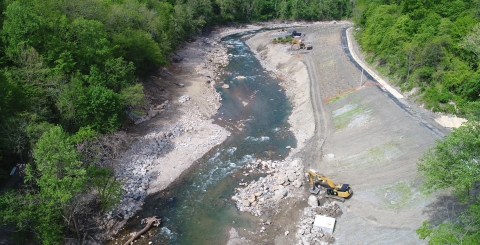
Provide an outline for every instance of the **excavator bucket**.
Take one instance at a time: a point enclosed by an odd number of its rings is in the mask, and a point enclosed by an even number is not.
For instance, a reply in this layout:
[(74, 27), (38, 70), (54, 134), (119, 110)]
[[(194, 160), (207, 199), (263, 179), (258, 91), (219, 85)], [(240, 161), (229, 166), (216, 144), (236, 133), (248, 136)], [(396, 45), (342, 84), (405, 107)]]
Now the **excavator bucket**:
[(310, 193), (314, 194), (318, 194), (320, 191), (320, 189), (314, 185), (314, 187), (309, 189)]

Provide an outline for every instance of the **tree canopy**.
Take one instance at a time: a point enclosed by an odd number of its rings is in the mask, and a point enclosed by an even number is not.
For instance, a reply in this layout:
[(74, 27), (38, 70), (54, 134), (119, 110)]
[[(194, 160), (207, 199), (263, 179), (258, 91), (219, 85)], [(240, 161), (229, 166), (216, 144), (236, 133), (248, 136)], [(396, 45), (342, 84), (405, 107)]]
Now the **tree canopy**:
[(468, 204), (468, 208), (458, 217), (453, 217), (439, 226), (435, 227), (427, 221), (417, 230), (417, 234), (423, 239), (429, 238), (429, 244), (477, 244), (480, 239), (480, 201), (478, 191), (475, 190), (480, 180), (480, 121), (475, 120), (471, 120), (454, 131), (442, 141), (437, 141), (436, 145), (426, 152), (421, 160), (418, 164), (418, 169), (426, 179), (423, 186), (427, 193), (442, 189), (453, 190), (457, 197)]
[(362, 0), (357, 3), (356, 7), (355, 20), (358, 27), (357, 36), (363, 50), (368, 52), (370, 62), (376, 62), (385, 74), (392, 77), (402, 89), (408, 91), (417, 88), (420, 101), (430, 110), (460, 114), (465, 114), (465, 108), (469, 107), (469, 103), (476, 101), (480, 98), (480, 78), (478, 48), (480, 29), (479, 0), (443, 0), (437, 1), (429, 0), (423, 1), (403, 0), (399, 1), (381, 0)]

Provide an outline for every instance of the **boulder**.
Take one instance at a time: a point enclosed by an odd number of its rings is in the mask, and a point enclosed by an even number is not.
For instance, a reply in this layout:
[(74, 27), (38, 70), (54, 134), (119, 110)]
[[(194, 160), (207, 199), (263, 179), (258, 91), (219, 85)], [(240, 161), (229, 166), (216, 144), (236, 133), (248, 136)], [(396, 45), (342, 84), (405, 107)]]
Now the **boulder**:
[(292, 182), (296, 180), (297, 178), (296, 173), (292, 170), (291, 170), (287, 171), (287, 173), (288, 181)]
[(298, 179), (294, 181), (293, 184), (296, 188), (300, 188), (303, 184), (304, 183), (300, 180)]
[(276, 178), (276, 183), (280, 185), (283, 184), (288, 181), (288, 177), (284, 174), (280, 174), (276, 175), (277, 179)]
[(307, 202), (309, 206), (316, 207), (318, 206), (318, 200), (316, 196), (312, 195), (310, 195), (308, 199), (308, 202)]

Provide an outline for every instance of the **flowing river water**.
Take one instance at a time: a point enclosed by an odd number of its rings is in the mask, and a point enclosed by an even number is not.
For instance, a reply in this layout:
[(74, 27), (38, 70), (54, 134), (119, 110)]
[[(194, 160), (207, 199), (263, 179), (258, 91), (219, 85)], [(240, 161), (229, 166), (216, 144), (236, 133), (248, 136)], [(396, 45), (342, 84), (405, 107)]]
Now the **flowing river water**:
[[(248, 182), (259, 177), (259, 174), (245, 176), (242, 169), (243, 165), (255, 159), (269, 159), (276, 160), (285, 158), (288, 154), (287, 146), (296, 147), (296, 140), (289, 130), (287, 119), (292, 109), (283, 90), (279, 85), (280, 81), (267, 73), (242, 39), (253, 32), (230, 35), (221, 40), (227, 45), (231, 59), (218, 83), (218, 90), (222, 95), (222, 106), (215, 117), (216, 123), (227, 128), (232, 131), (231, 136), (222, 144), (214, 148), (202, 158), (179, 179), (166, 190), (154, 195), (147, 197), (142, 211), (137, 214), (140, 218), (154, 216), (162, 218), (162, 225), (153, 232), (153, 236), (148, 239), (141, 239), (138, 244), (148, 244), (148, 240), (155, 244), (225, 244), (228, 238), (228, 230), (232, 227), (236, 228), (241, 234), (245, 231), (258, 229), (258, 218), (246, 213), (240, 213), (230, 199), (239, 182)], [(126, 229), (141, 230), (138, 219), (132, 219)], [(222, 88), (224, 82), (231, 87), (227, 89)]]

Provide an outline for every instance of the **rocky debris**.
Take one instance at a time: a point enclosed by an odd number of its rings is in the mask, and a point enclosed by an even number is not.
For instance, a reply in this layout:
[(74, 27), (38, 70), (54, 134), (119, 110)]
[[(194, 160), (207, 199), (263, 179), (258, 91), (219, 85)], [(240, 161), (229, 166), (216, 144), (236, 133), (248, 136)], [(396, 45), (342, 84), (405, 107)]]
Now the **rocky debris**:
[(229, 239), (227, 243), (227, 245), (247, 245), (254, 244), (252, 241), (248, 240), (244, 237), (241, 237), (236, 230), (232, 227), (229, 231)]
[(180, 102), (178, 103), (184, 103), (190, 100), (190, 97), (187, 95), (181, 95), (183, 96), (179, 97), (178, 101)]
[(130, 118), (134, 120), (134, 124), (137, 125), (149, 120), (155, 117), (159, 114), (168, 109), (169, 102), (167, 99), (166, 101), (159, 105), (153, 106), (149, 109), (148, 110), (146, 115), (139, 116), (134, 113), (131, 112), (129, 115)]
[(237, 188), (235, 194), (232, 198), (235, 202), (238, 209), (243, 212), (248, 212), (255, 216), (260, 216), (271, 210), (277, 210), (279, 202), (283, 199), (294, 196), (300, 196), (303, 191), (301, 181), (304, 171), (303, 166), (297, 159), (293, 160), (273, 161), (264, 161), (259, 159), (248, 164), (244, 165), (244, 176), (254, 172), (260, 172), (267, 173), (267, 176), (261, 177), (256, 181), (254, 180), (248, 184), (244, 183), (239, 183), (246, 188)]
[[(339, 217), (342, 213), (340, 206), (335, 201), (331, 202), (325, 199), (325, 203), (320, 206), (313, 206), (305, 207), (303, 211), (302, 217), (300, 218), (300, 222), (297, 226), (296, 238), (298, 239), (298, 245), (321, 244), (331, 244), (335, 241), (334, 237), (327, 233), (319, 229), (314, 229), (313, 224), (315, 220), (315, 215), (322, 215), (330, 217)], [(317, 197), (313, 195), (309, 196), (317, 199)], [(324, 196), (324, 194), (320, 194), (320, 196)]]
[(181, 67), (187, 70), (192, 70), (192, 66), (194, 71), (199, 75), (203, 76), (210, 82), (214, 81), (221, 72), (220, 68), (227, 65), (230, 57), (227, 53), (227, 48), (220, 40), (221, 36), (216, 36), (212, 37), (198, 37), (195, 44), (191, 44), (177, 51), (178, 56), (182, 57), (181, 61), (178, 63), (178, 67)]
[(172, 149), (173, 145), (170, 140), (177, 137), (185, 132), (185, 125), (178, 123), (171, 128), (166, 130), (157, 128), (134, 143), (126, 154), (123, 155), (127, 157), (119, 159), (115, 168), (115, 176), (122, 185), (122, 195), (119, 202), (114, 209), (105, 215), (103, 229), (111, 230), (114, 235), (122, 225), (140, 209), (147, 194), (149, 183), (152, 178), (149, 171), (150, 167), (155, 163), (154, 159)]
[[(116, 160), (115, 167), (115, 176), (122, 185), (122, 193), (119, 204), (111, 211), (106, 214), (100, 224), (101, 229), (106, 230), (108, 234), (99, 234), (98, 240), (104, 240), (117, 233), (127, 220), (135, 214), (135, 212), (141, 208), (147, 195), (150, 183), (153, 178), (150, 172), (152, 168), (161, 163), (158, 159), (162, 156), (171, 151), (180, 148), (190, 148), (188, 140), (184, 142), (173, 144), (172, 140), (209, 122), (195, 106), (187, 110), (188, 117), (183, 117), (174, 124), (160, 128), (155, 128), (131, 145), (130, 149), (120, 158)], [(218, 144), (218, 139), (223, 138), (219, 135), (225, 133), (220, 131), (208, 136), (208, 141), (203, 145), (206, 147), (212, 147)]]

